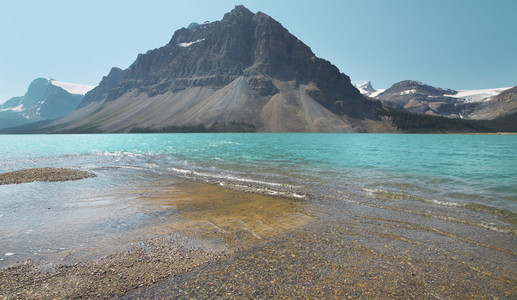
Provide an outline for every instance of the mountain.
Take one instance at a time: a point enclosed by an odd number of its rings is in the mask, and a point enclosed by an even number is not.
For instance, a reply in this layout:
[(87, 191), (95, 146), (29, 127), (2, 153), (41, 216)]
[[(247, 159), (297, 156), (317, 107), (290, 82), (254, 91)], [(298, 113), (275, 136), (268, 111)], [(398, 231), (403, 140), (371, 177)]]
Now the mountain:
[(503, 92), (511, 88), (512, 87), (507, 87), (503, 88), (484, 89), (470, 90), (463, 90), (457, 91), (457, 93), (450, 96), (457, 98), (464, 99), (468, 103), (474, 103), (488, 101), (497, 96)]
[(78, 108), (87, 107), (89, 103), (100, 102), (105, 101), (107, 97), (110, 90), (116, 86), (124, 77), (126, 73), (126, 71), (119, 68), (113, 67), (107, 76), (104, 76), (98, 86), (87, 92), (84, 98), (78, 107)]
[(500, 93), (495, 96), (490, 97), (486, 100), (482, 102), (474, 103), (470, 105), (466, 106), (470, 109), (469, 114), (470, 119), (493, 119), (506, 116), (517, 113), (517, 85), (516, 87), (505, 89)]
[(436, 88), (418, 81), (406, 80), (394, 84), (382, 93), (378, 94), (376, 98), (387, 105), (397, 109), (414, 113), (435, 115), (451, 117), (460, 117), (460, 111), (456, 108), (456, 104), (463, 103), (463, 100), (448, 96), (457, 94), (457, 91)]
[(56, 119), (60, 118), (74, 110), (82, 100), (86, 92), (94, 87), (85, 85), (69, 83), (45, 78), (38, 78), (31, 83), (25, 95), (21, 97), (15, 97), (8, 100), (4, 103), (0, 105), (0, 128), (7, 128), (45, 120)]
[(386, 90), (380, 89), (382, 90), (377, 90), (372, 86), (371, 81), (368, 81), (363, 83), (355, 85), (355, 87), (359, 90), (361, 94), (374, 98), (379, 94), (385, 91)]
[[(387, 105), (399, 110), (415, 113), (442, 116), (454, 118), (476, 119), (493, 118), (503, 113), (502, 109), (511, 106), (502, 106), (495, 104), (490, 104), (493, 99), (510, 88), (505, 88), (474, 90), (465, 90), (459, 91), (448, 89), (437, 88), (418, 81), (407, 80), (396, 83), (383, 92), (374, 97)], [(499, 109), (499, 113), (489, 111), (497, 109)]]
[(495, 128), (499, 131), (506, 132), (517, 132), (517, 86), (504, 91), (489, 101), (483, 102), (483, 107), (477, 111), (475, 117), (482, 119), (486, 119), (481, 121), (485, 125)]
[(173, 126), (201, 125), (206, 127), (222, 123), (239, 122), (252, 124), (259, 132), (339, 132), (387, 130), (389, 126), (381, 122), (376, 112), (383, 107), (381, 103), (362, 95), (350, 82), (350, 78), (329, 62), (314, 55), (310, 48), (294, 36), (278, 22), (262, 12), (254, 13), (242, 6), (237, 6), (229, 13), (225, 14), (222, 20), (203, 24), (194, 23), (176, 31), (167, 45), (139, 55), (134, 63), (126, 70), (113, 70), (101, 82), (98, 87), (89, 92), (77, 110), (47, 127), (47, 132), (127, 132), (134, 128), (158, 129)]

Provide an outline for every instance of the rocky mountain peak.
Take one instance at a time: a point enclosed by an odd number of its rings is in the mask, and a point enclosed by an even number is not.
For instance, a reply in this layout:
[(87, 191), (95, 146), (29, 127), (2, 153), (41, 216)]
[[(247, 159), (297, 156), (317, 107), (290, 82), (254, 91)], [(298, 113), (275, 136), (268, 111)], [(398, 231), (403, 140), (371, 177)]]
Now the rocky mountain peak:
[(0, 105), (0, 129), (22, 125), (43, 120), (56, 119), (62, 117), (75, 109), (84, 97), (82, 94), (73, 94), (67, 91), (65, 88), (76, 85), (76, 84), (55, 81), (49, 78), (37, 78), (31, 82), (24, 96), (12, 98)]
[(402, 94), (400, 95), (420, 94), (428, 96), (436, 96), (453, 95), (458, 92), (450, 89), (443, 89), (434, 87), (423, 83), (419, 81), (409, 80), (405, 80), (394, 84), (388, 89), (379, 95), (379, 99), (384, 99), (389, 95)]
[[(66, 130), (72, 130), (76, 123), (83, 128), (93, 128), (97, 131), (129, 131), (131, 126), (149, 126), (154, 127), (190, 124), (209, 126), (214, 122), (244, 121), (255, 125), (259, 131), (351, 131), (352, 125), (347, 120), (352, 117), (358, 128), (378, 119), (376, 112), (382, 105), (363, 96), (351, 85), (349, 77), (328, 61), (315, 56), (311, 49), (270, 16), (262, 12), (254, 13), (243, 6), (237, 6), (224, 16), (221, 21), (194, 23), (175, 32), (167, 45), (139, 55), (133, 64), (122, 74), (119, 70), (105, 77), (99, 86), (88, 94), (82, 105), (95, 98), (98, 104), (75, 114), (83, 121), (77, 123), (72, 115), (66, 119), (71, 121)], [(96, 123), (95, 118), (104, 120), (102, 124)]]
[(362, 94), (370, 96), (372, 94), (378, 91), (372, 87), (371, 81), (368, 81), (360, 84), (357, 84), (356, 87)]
[(251, 76), (251, 75), (268, 76), (283, 80), (293, 80), (299, 83), (306, 84), (313, 82), (326, 92), (337, 89), (341, 90), (340, 94), (347, 94), (356, 98), (359, 94), (351, 85), (349, 77), (339, 72), (337, 68), (325, 60), (316, 57), (309, 47), (295, 37), (277, 21), (262, 12), (255, 14), (243, 6), (236, 6), (234, 10), (224, 15), (223, 20), (177, 30), (167, 45), (138, 56), (137, 60), (131, 65), (125, 78), (108, 96), (108, 100), (116, 99), (125, 93), (136, 88), (138, 93), (146, 92), (149, 96), (162, 94), (168, 91), (179, 91), (194, 86), (211, 86), (219, 89), (242, 75)]
[(84, 107), (91, 103), (96, 102), (100, 102), (106, 99), (111, 89), (115, 87), (119, 83), (121, 82), (125, 75), (126, 75), (127, 71), (116, 67), (113, 67), (107, 76), (104, 76), (98, 86), (88, 92), (83, 99), (78, 108)]
[(222, 20), (222, 22), (240, 22), (252, 19), (253, 18), (255, 14), (248, 9), (242, 5), (236, 5), (234, 9), (228, 13), (225, 14)]
[(47, 92), (49, 87), (51, 84), (51, 79), (47, 78), (38, 78), (33, 80), (29, 86), (27, 91), (23, 98), (23, 102), (22, 102), (24, 106), (29, 107), (35, 105), (39, 101), (44, 98), (44, 96)]

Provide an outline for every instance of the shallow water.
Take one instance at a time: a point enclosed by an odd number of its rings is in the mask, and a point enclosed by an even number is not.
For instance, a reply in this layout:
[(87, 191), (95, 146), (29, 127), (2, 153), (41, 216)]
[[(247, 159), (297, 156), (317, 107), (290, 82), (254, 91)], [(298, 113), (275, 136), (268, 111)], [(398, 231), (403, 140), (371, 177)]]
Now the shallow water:
[[(408, 219), (421, 217), (447, 221), (451, 224), (465, 224), (498, 233), (515, 235), (517, 203), (517, 136), (479, 135), (325, 134), (114, 134), (110, 135), (24, 135), (0, 136), (0, 172), (36, 167), (64, 167), (92, 170), (98, 177), (71, 182), (38, 182), (0, 187), (0, 266), (22, 259), (54, 256), (66, 260), (68, 256), (94, 256), (125, 247), (143, 233), (149, 234), (172, 230), (188, 230), (180, 220), (188, 219), (193, 228), (212, 228), (221, 232), (232, 230), (258, 236), (271, 234), (274, 230), (260, 229), (257, 221), (275, 210), (284, 211), (285, 215), (273, 218), (274, 229), (293, 222), (293, 226), (298, 226), (311, 214), (305, 206), (291, 210), (279, 200), (269, 200), (271, 211), (255, 205), (261, 201), (248, 199), (230, 206), (264, 211), (260, 218), (243, 218), (209, 206), (219, 199), (232, 198), (231, 194), (222, 195), (205, 187), (188, 183), (187, 179), (208, 180), (215, 183), (257, 187), (271, 194), (284, 194), (304, 202), (325, 202), (331, 205), (351, 204), (402, 214)], [(197, 203), (179, 201), (190, 197), (197, 199)], [(201, 218), (201, 212), (212, 213), (211, 217)], [(188, 195), (189, 191), (197, 191), (195, 195)], [(210, 193), (220, 196), (210, 199)], [(302, 216), (300, 224), (294, 222)]]

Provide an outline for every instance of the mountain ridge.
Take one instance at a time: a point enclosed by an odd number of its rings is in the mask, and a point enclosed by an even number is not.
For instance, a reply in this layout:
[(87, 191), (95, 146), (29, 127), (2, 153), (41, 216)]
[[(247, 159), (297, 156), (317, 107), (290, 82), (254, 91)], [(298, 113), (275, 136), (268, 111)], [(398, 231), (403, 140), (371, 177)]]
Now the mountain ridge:
[[(88, 92), (76, 110), (57, 120), (24, 127), (22, 132), (55, 133), (71, 133), (134, 132), (138, 131), (161, 132), (200, 128), (210, 130), (251, 129), (263, 132), (394, 132), (407, 127), (406, 121), (419, 119), (423, 131), (446, 128), (428, 125), (441, 123), (443, 119), (396, 113), (386, 109), (390, 106), (406, 112), (461, 118), (473, 116), (482, 108), (477, 104), (459, 97), (469, 92), (437, 88), (412, 80), (402, 81), (385, 90), (375, 90), (370, 81), (354, 88), (348, 76), (327, 60), (316, 57), (310, 48), (294, 36), (276, 20), (261, 12), (253, 13), (243, 6), (237, 6), (219, 21), (191, 25), (176, 30), (167, 44), (138, 55), (135, 61), (126, 69), (114, 68), (100, 81), (98, 86)], [(460, 122), (448, 122), (456, 128), (467, 128)], [(514, 106), (507, 104), (498, 106), (503, 109)], [(398, 125), (392, 121), (398, 117)], [(477, 128), (469, 125), (469, 131)]]
[[(363, 87), (366, 83), (362, 85), (358, 86), (363, 94), (371, 96), (389, 106), (402, 111), (406, 111), (414, 113), (425, 114), (454, 118), (477, 119), (492, 119), (505, 114), (504, 108), (512, 108), (512, 104), (503, 106), (497, 104), (495, 99), (512, 88), (501, 88), (470, 90), (460, 90), (444, 89), (431, 86), (418, 81), (410, 80), (404, 80), (394, 84), (389, 88), (375, 95), (371, 90), (367, 90)], [(507, 99), (506, 102), (512, 102)]]
[(84, 96), (83, 92), (89, 91), (92, 87), (85, 85), (58, 81), (48, 78), (37, 78), (31, 82), (24, 96), (12, 98), (0, 105), (0, 128), (8, 128), (45, 120), (57, 119), (66, 115), (74, 110), (82, 100)]
[(376, 111), (383, 108), (380, 102), (364, 96), (350, 83), (350, 78), (328, 61), (315, 56), (310, 48), (294, 36), (277, 21), (262, 12), (254, 14), (243, 6), (236, 6), (234, 10), (225, 14), (223, 20), (176, 30), (167, 44), (139, 55), (128, 69), (108, 74), (97, 88), (87, 93), (78, 110), (64, 118), (53, 123), (51, 132), (85, 129), (101, 132), (128, 132), (134, 127), (157, 128), (171, 126), (196, 125), (209, 126), (215, 122), (229, 122), (234, 121), (252, 123), (259, 131), (272, 132), (284, 131), (293, 132), (342, 132), (384, 130), (387, 126), (381, 123)]

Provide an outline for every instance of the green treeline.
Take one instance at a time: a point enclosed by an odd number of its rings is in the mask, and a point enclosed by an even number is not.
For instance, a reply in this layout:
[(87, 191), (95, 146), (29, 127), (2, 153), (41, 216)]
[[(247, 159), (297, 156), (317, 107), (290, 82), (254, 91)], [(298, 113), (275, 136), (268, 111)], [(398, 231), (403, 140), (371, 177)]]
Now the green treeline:
[(491, 120), (479, 120), (478, 122), (499, 132), (517, 132), (517, 112), (516, 112)]
[(456, 119), (444, 117), (410, 113), (396, 110), (389, 107), (387, 110), (377, 111), (378, 115), (383, 116), (387, 116), (396, 127), (398, 130), (410, 133), (435, 133), (474, 132), (487, 133), (500, 131), (486, 124), (479, 121)]
[(256, 128), (255, 125), (249, 123), (233, 121), (221, 123), (216, 121), (211, 126), (207, 127), (200, 125), (183, 125), (179, 126), (173, 125), (159, 128), (143, 127), (134, 127), (130, 129), (129, 133), (205, 133), (228, 132), (256, 132)]

